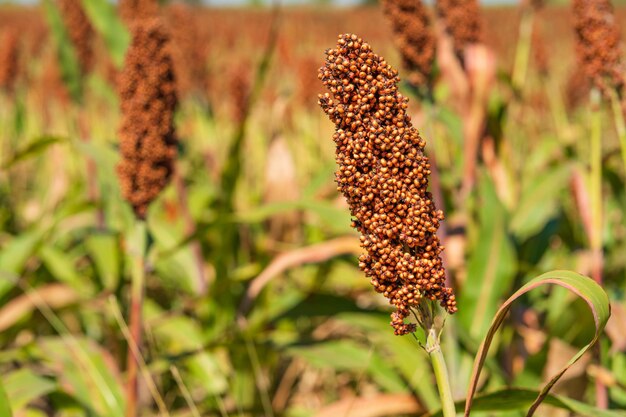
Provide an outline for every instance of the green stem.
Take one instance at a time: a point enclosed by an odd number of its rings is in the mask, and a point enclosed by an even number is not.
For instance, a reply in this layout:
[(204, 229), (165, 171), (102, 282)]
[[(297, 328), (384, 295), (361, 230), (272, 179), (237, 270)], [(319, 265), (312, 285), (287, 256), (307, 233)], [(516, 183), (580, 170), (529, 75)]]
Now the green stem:
[(590, 187), (592, 215), (592, 234), (590, 237), (590, 243), (593, 259), (593, 267), (592, 274), (595, 281), (601, 284), (602, 278), (601, 274), (602, 266), (602, 194), (601, 190), (602, 174), (602, 146), (601, 142), (602, 136), (601, 123), (600, 92), (594, 89), (591, 93), (591, 111), (590, 164)]
[(626, 124), (618, 96), (615, 90), (610, 90), (610, 100), (614, 118), (614, 122), (615, 126), (618, 136), (621, 148), (621, 153), (624, 165), (624, 169), (626, 170)]
[(456, 417), (456, 412), (455, 407), (450, 386), (449, 378), (445, 361), (439, 342), (438, 334), (435, 328), (431, 326), (428, 330), (426, 345), (426, 350), (428, 353), (431, 360), (437, 384), (442, 405), (443, 417)]
[(142, 340), (142, 310), (145, 282), (145, 260), (147, 249), (147, 230), (145, 221), (138, 219), (129, 238), (128, 247), (128, 254), (131, 261), (131, 278), (130, 323), (129, 327), (130, 331), (130, 337), (127, 358), (126, 417), (136, 417), (138, 414), (137, 410), (138, 388), (138, 362)]
[(534, 21), (534, 11), (532, 8), (526, 7), (523, 12), (519, 28), (518, 40), (517, 45), (512, 76), (512, 83), (515, 89), (521, 92), (525, 83), (530, 57), (533, 25)]

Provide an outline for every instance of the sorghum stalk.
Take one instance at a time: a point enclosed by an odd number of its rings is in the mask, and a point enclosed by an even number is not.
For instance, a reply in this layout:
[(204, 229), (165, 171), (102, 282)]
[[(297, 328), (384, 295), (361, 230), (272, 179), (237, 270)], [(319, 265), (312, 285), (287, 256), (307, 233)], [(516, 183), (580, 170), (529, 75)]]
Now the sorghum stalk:
[(458, 310), (452, 289), (445, 285), (445, 273), (440, 255), (442, 248), (436, 233), (444, 214), (435, 208), (431, 194), (427, 191), (430, 166), (424, 151), (425, 143), (407, 116), (408, 100), (398, 91), (399, 75), (384, 59), (372, 52), (370, 45), (353, 34), (339, 35), (337, 47), (326, 51), (326, 63), (319, 71), (319, 77), (330, 92), (319, 96), (319, 104), (335, 125), (336, 160), (338, 168), (335, 174), (338, 190), (342, 192), (355, 219), (352, 224), (361, 234), (361, 245), (367, 252), (360, 257), (359, 265), (370, 279), (377, 292), (382, 292), (397, 309), (392, 314), (391, 324), (396, 335), (412, 334), (416, 329), (416, 323), (404, 323), (407, 317), (413, 313), (428, 337), (427, 348), (433, 364), (446, 417), (454, 417), (454, 408), (444, 359), (438, 344), (438, 333), (435, 329), (434, 301), (439, 302), (450, 314)]
[(128, 358), (127, 417), (135, 417), (137, 413), (137, 359), (129, 344), (134, 344), (140, 351), (142, 335), (141, 322), (145, 275), (145, 258), (147, 251), (147, 229), (144, 221), (149, 204), (160, 194), (171, 178), (176, 151), (176, 136), (174, 126), (174, 113), (178, 104), (172, 59), (169, 47), (169, 36), (159, 18), (137, 20), (132, 27), (132, 41), (126, 54), (124, 66), (120, 74), (120, 90), (122, 121), (119, 129), (121, 160), (118, 166), (118, 175), (123, 196), (132, 206), (137, 220), (128, 245), (128, 254), (132, 264), (132, 284), (130, 308), (130, 331), (132, 339), (129, 343)]

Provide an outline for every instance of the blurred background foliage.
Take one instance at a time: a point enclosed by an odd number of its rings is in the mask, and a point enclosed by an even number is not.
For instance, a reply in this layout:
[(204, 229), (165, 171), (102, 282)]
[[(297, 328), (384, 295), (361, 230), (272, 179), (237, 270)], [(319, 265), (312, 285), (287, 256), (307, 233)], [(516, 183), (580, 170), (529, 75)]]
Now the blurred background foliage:
[[(198, 8), (173, 3), (161, 10), (172, 31), (181, 101), (177, 122), (180, 145), (176, 173), (165, 193), (151, 207), (146, 221), (152, 241), (144, 313), (145, 338), (140, 396), (144, 415), (201, 416), (344, 416), (420, 415), (438, 410), (439, 401), (426, 355), (412, 337), (393, 337), (386, 300), (374, 292), (356, 264), (360, 250), (345, 203), (335, 190), (333, 126), (315, 104), (322, 85), (316, 77), (325, 49), (334, 45), (338, 33), (355, 32), (399, 69), (400, 59), (379, 6), (351, 8), (294, 7), (281, 10)], [(0, 7), (0, 34), (14, 29), (19, 33), (18, 73), (14, 88), (0, 92), (0, 416), (123, 416), (130, 264), (125, 253), (132, 212), (121, 199), (116, 174), (119, 109), (114, 80), (130, 38), (114, 7), (105, 0), (85, 0), (82, 4), (96, 32), (94, 72), (80, 75), (73, 48), (53, 0), (35, 6)], [(497, 57), (497, 78), (488, 92), (487, 139), (482, 143), (476, 188), (465, 200), (459, 199), (463, 160), (462, 115), (447, 83), (437, 83), (434, 103), (422, 102), (406, 87), (414, 122), (427, 142), (427, 153), (436, 161), (445, 228), (446, 263), (459, 298), (459, 314), (447, 319), (443, 341), (456, 399), (464, 398), (474, 355), (500, 302), (534, 276), (551, 269), (572, 269), (589, 276), (592, 263), (584, 222), (591, 114), (585, 83), (577, 81), (570, 11), (563, 7), (549, 7), (534, 17), (540, 40), (518, 39), (520, 7), (483, 8), (487, 40)], [(593, 336), (594, 326), (587, 305), (557, 288), (526, 296), (515, 305), (488, 358), (481, 386), (485, 392), (517, 387), (484, 401), (483, 413), (517, 417), (532, 398), (523, 389), (535, 389)], [(596, 356), (588, 355), (567, 374), (539, 415), (595, 415), (581, 405), (596, 403), (597, 387), (606, 388), (610, 409), (626, 409), (626, 209), (625, 172), (609, 109), (602, 109), (603, 285), (611, 299), (613, 314)], [(520, 42), (530, 42), (531, 60), (522, 86), (510, 80)], [(536, 67), (538, 49), (546, 50), (547, 72)], [(626, 10), (616, 9), (617, 20), (626, 22)]]

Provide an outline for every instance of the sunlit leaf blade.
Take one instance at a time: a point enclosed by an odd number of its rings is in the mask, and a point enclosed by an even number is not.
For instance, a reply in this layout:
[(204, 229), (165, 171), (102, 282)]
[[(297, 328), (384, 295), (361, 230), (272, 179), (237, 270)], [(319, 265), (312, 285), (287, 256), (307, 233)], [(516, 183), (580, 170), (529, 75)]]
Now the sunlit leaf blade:
[(504, 320), (513, 302), (526, 293), (542, 285), (547, 284), (559, 285), (571, 291), (585, 301), (590, 307), (595, 322), (595, 333), (593, 339), (578, 352), (542, 389), (528, 411), (527, 417), (530, 417), (545, 398), (552, 387), (569, 368), (586, 352), (596, 343), (610, 316), (610, 306), (608, 296), (600, 286), (591, 279), (571, 271), (553, 271), (544, 274), (530, 281), (509, 298), (505, 302), (497, 312), (484, 340), (481, 345), (476, 356), (466, 399), (465, 412), (466, 417), (470, 415), (474, 395), (476, 391), (480, 374), (486, 358), (488, 350), (495, 334)]
[(21, 149), (16, 152), (10, 159), (3, 162), (2, 165), (2, 169), (8, 169), (18, 163), (41, 154), (52, 145), (64, 141), (65, 139), (61, 137), (51, 136), (44, 136), (37, 138)]
[(57, 378), (63, 387), (67, 387), (74, 397), (89, 408), (91, 412), (101, 416), (122, 416), (124, 411), (124, 398), (121, 391), (122, 384), (113, 359), (108, 352), (88, 339), (80, 339), (67, 335), (63, 337), (52, 337), (39, 340), (40, 355), (45, 359), (47, 366)]
[(85, 294), (90, 294), (93, 289), (91, 283), (82, 276), (77, 269), (75, 259), (62, 250), (51, 245), (43, 245), (39, 251), (39, 255), (44, 265), (55, 279), (70, 286), (79, 292)]
[[(493, 412), (498, 411), (506, 411), (521, 410), (531, 405), (533, 401), (538, 397), (539, 391), (527, 389), (505, 389), (477, 396), (474, 400), (472, 407), (473, 411)], [(626, 411), (609, 410), (605, 410), (574, 400), (558, 395), (548, 394), (545, 398), (544, 402), (554, 407), (572, 412), (577, 416), (588, 417), (626, 417)], [(429, 417), (441, 417), (442, 413), (440, 410), (432, 414), (426, 415)], [(463, 407), (464, 401), (456, 401), (456, 408), (459, 409)]]
[(523, 192), (520, 202), (514, 210), (510, 225), (510, 229), (515, 236), (522, 239), (528, 238), (539, 231), (554, 213), (557, 208), (560, 190), (564, 189), (571, 174), (571, 165), (560, 165), (546, 173), (542, 173), (531, 180), (531, 181)]
[(43, 3), (46, 19), (50, 28), (51, 35), (55, 45), (58, 55), (61, 73), (64, 82), (73, 99), (79, 100), (82, 93), (82, 79), (78, 58), (73, 46), (59, 10), (52, 0), (44, 0)]
[(338, 370), (349, 370), (357, 372), (366, 371), (378, 384), (389, 392), (401, 392), (406, 390), (405, 384), (374, 348), (367, 348), (349, 340), (338, 340), (306, 346), (293, 347), (288, 349), (289, 353), (297, 357), (302, 358), (315, 367), (322, 368), (330, 368)]
[(98, 233), (88, 236), (85, 241), (86, 250), (93, 262), (103, 287), (110, 290), (114, 290), (118, 285), (120, 278), (120, 251), (117, 236), (113, 234)]
[(26, 263), (35, 250), (42, 237), (42, 233), (38, 230), (23, 233), (11, 239), (4, 247), (0, 248), (0, 298), (15, 285), (16, 278), (22, 271)]
[(4, 389), (2, 381), (0, 379), (0, 417), (12, 417), (12, 413), (8, 397), (6, 393), (6, 390)]
[(118, 69), (121, 67), (125, 52), (130, 42), (130, 34), (118, 16), (115, 9), (114, 4), (106, 0), (83, 0), (81, 3), (92, 24), (102, 36), (106, 45), (112, 60)]
[(11, 408), (17, 412), (26, 406), (32, 401), (53, 391), (56, 387), (56, 383), (51, 379), (42, 377), (28, 368), (24, 368), (3, 376), (3, 383), (6, 389), (6, 394), (10, 400)]

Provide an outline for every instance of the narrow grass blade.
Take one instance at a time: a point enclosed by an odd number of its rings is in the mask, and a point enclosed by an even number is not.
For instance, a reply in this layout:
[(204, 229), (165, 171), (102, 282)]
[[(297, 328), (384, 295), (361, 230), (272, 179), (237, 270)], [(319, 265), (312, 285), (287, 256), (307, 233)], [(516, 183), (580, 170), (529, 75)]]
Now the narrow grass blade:
[(497, 312), (476, 357), (466, 398), (465, 417), (469, 416), (472, 407), (473, 397), (476, 391), (480, 374), (486, 358), (488, 350), (495, 334), (504, 320), (513, 302), (526, 293), (544, 284), (552, 284), (561, 286), (571, 291), (585, 301), (589, 306), (593, 315), (595, 326), (595, 333), (593, 339), (576, 354), (544, 387), (538, 394), (527, 413), (527, 417), (532, 416), (537, 408), (546, 397), (550, 389), (571, 366), (596, 343), (610, 316), (610, 306), (608, 297), (602, 288), (591, 279), (571, 271), (553, 271), (544, 274), (530, 281), (509, 298), (500, 308)]
[(4, 170), (8, 169), (19, 163), (32, 157), (39, 156), (48, 149), (51, 145), (65, 141), (65, 138), (53, 136), (43, 136), (33, 140), (27, 145), (18, 151), (9, 159), (3, 162), (1, 167)]

